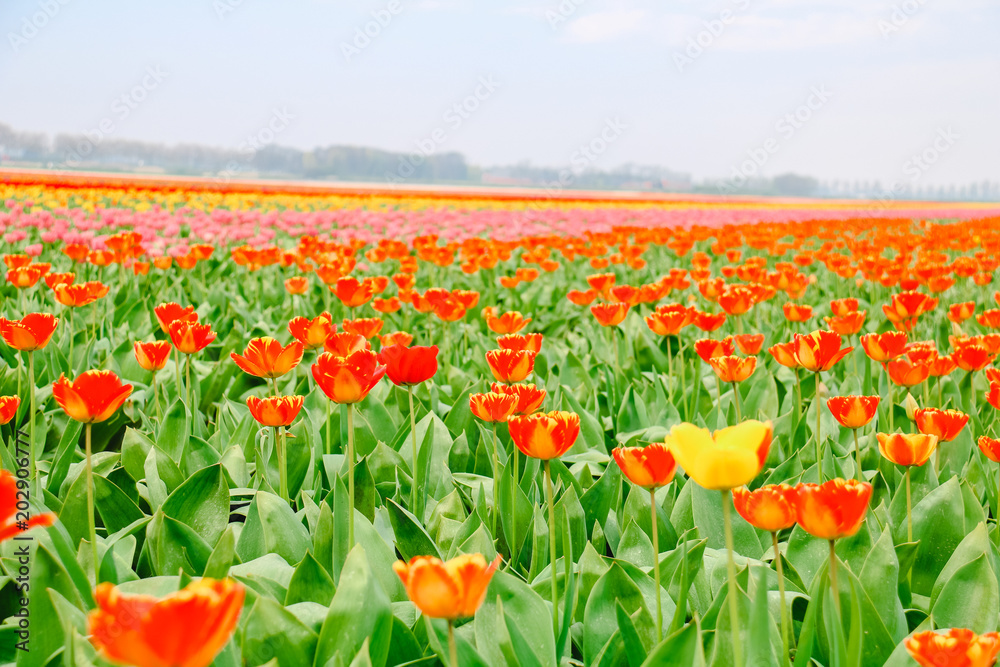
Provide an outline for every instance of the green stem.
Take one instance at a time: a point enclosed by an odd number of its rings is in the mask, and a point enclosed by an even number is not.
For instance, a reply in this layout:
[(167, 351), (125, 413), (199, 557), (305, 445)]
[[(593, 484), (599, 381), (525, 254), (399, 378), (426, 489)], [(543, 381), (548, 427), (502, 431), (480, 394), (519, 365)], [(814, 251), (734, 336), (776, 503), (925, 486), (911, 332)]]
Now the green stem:
[(823, 464), (821, 424), (820, 385), (821, 374), (817, 371), (816, 376), (815, 396), (814, 399), (816, 406), (816, 448), (818, 471), (818, 482), (822, 484), (823, 480), (822, 470)]
[(332, 448), (331, 418), (331, 403), (333, 402), (328, 399), (326, 402), (326, 423), (325, 427), (326, 433), (325, 450), (324, 450), (327, 455), (331, 454)]
[(859, 481), (863, 481), (863, 477), (861, 464), (859, 442), (857, 433), (857, 429), (852, 429), (853, 436), (855, 447), (856, 468), (857, 478)]
[(35, 443), (36, 390), (33, 357), (33, 351), (27, 351), (28, 360), (29, 376), (28, 387), (30, 412), (28, 416), (29, 422), (29, 445), (28, 449), (29, 459), (29, 478), (31, 485), (37, 489), (35, 454), (34, 448)]
[(86, 472), (87, 512), (89, 536), (94, 570), (94, 585), (99, 584), (99, 564), (97, 544), (94, 502), (94, 488), (92, 458), (92, 425), (89, 421), (85, 427), (85, 440)]
[(410, 422), (411, 430), (411, 441), (413, 461), (413, 474), (411, 494), (411, 509), (418, 519), (422, 520), (422, 512), (419, 511), (418, 504), (420, 487), (418, 479), (418, 450), (416, 434), (416, 423), (413, 396), (413, 389), (411, 385), (407, 387), (408, 394)]
[(736, 579), (736, 568), (734, 558), (734, 547), (731, 514), (730, 491), (727, 489), (722, 491), (722, 504), (727, 552), (727, 565), (729, 589), (728, 593), (733, 652), (733, 666), (742, 667), (744, 663), (743, 660), (739, 619), (738, 585)]
[(182, 385), (181, 380), (181, 375), (180, 354), (179, 350), (175, 346), (174, 351), (174, 359), (176, 378), (176, 388), (178, 400), (180, 398)]
[(289, 501), (286, 454), (280, 427), (275, 427), (273, 429), (279, 469), (279, 495), (285, 502)]
[[(684, 349), (683, 342), (678, 334), (678, 339), (679, 347), (678, 351), (681, 387), (687, 387), (686, 382), (686, 377), (684, 354)], [(685, 405), (686, 401), (684, 401)]]
[(161, 413), (156, 376), (156, 371), (153, 371), (152, 382), (152, 390), (154, 397), (155, 409), (157, 417), (157, 421), (160, 422), (162, 417)]
[(668, 368), (668, 400), (672, 405), (673, 401), (673, 379), (674, 375), (673, 358), (671, 340), (671, 336), (666, 336), (667, 346)]
[(69, 338), (69, 356), (68, 360), (70, 373), (72, 374), (74, 366), (73, 364), (74, 348), (75, 337), (73, 327), (73, 308), (67, 307), (67, 314)]
[(185, 377), (186, 383), (185, 387), (186, 391), (186, 402), (193, 415), (194, 413), (194, 409), (191, 403), (191, 355), (187, 355), (185, 367)]
[(888, 380), (888, 412), (889, 434), (894, 433), (894, 393), (893, 383), (890, 377)]
[(908, 466), (906, 470), (906, 491), (907, 513), (907, 542), (913, 542), (912, 514), (911, 491), (911, 468)]
[(741, 400), (738, 385), (735, 381), (732, 384), (734, 393), (737, 416), (738, 421), (742, 422), (742, 415)]
[(499, 513), (498, 504), (499, 470), (498, 455), (499, 442), (496, 429), (496, 422), (492, 422), (493, 442), (493, 533), (494, 539), (497, 534), (497, 518)]
[(450, 661), (450, 667), (458, 667), (457, 647), (454, 630), (454, 621), (450, 619), (448, 621), (448, 637)]
[(794, 370), (796, 385), (796, 420), (801, 415), (802, 407), (802, 399), (801, 380), (798, 366), (792, 370)]
[(781, 607), (780, 616), (785, 660), (781, 661), (784, 663), (787, 659), (789, 655), (789, 651), (792, 641), (789, 624), (782, 559), (780, 553), (778, 536), (777, 532), (772, 532), (772, 540), (775, 559), (776, 563)]
[(834, 603), (837, 616), (836, 623), (842, 623), (842, 617), (840, 599), (840, 594), (838, 584), (837, 572), (838, 568), (837, 563), (837, 559), (835, 551), (835, 540), (830, 539), (829, 542), (830, 566), (830, 572), (831, 586), (833, 594)]
[(551, 474), (550, 460), (545, 460), (544, 465), (545, 489), (549, 511), (549, 524), (551, 575), (551, 598), (553, 609), (553, 627), (555, 636), (559, 637), (558, 614), (558, 596), (556, 576), (556, 564), (557, 556), (556, 549), (554, 495)]
[(662, 619), (661, 590), (659, 566), (660, 555), (658, 537), (658, 521), (656, 509), (655, 487), (650, 489), (651, 511), (651, 520), (652, 536), (654, 559), (654, 576), (656, 592), (656, 603), (657, 607), (656, 626), (656, 637), (657, 645), (662, 641)]
[(354, 467), (354, 438), (353, 415), (353, 404), (347, 403), (348, 427), (348, 450), (347, 454), (348, 464), (349, 518), (348, 524), (349, 534), (349, 548), (353, 548), (355, 543), (354, 536), (354, 518), (355, 496)]

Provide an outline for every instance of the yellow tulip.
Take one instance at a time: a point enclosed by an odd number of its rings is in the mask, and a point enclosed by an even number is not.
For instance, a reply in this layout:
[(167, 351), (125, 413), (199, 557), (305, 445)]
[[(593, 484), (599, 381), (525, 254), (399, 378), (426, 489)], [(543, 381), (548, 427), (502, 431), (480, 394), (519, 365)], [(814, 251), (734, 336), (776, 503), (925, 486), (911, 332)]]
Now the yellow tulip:
[(755, 478), (762, 468), (772, 439), (772, 425), (770, 421), (764, 422), (749, 420), (734, 426), (721, 429), (714, 433), (689, 423), (675, 425), (665, 439), (666, 444), (688, 477), (704, 488), (712, 490), (728, 490), (748, 484)]

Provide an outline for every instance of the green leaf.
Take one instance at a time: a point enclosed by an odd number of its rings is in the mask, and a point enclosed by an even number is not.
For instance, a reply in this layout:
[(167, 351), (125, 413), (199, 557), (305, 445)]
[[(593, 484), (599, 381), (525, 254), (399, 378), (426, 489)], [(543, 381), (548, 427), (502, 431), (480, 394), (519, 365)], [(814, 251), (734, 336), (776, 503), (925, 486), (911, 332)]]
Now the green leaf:
[(303, 624), (291, 613), (275, 601), (265, 597), (258, 597), (252, 608), (246, 616), (242, 634), (242, 655), (247, 667), (253, 667), (267, 663), (273, 660), (281, 667), (299, 667), (313, 664), (318, 638), (317, 634)]
[(990, 566), (987, 554), (982, 554), (972, 561), (962, 566), (950, 577), (941, 590), (931, 610), (934, 623), (939, 627), (969, 628), (978, 634), (995, 631), (997, 627), (997, 610), (1000, 605), (1000, 596), (997, 579)]
[(236, 554), (245, 562), (258, 558), (268, 553), (276, 553), (290, 564), (299, 563), (305, 554), (309, 544), (308, 532), (285, 501), (272, 494), (259, 490), (255, 495), (247, 514), (247, 518), (237, 543)]

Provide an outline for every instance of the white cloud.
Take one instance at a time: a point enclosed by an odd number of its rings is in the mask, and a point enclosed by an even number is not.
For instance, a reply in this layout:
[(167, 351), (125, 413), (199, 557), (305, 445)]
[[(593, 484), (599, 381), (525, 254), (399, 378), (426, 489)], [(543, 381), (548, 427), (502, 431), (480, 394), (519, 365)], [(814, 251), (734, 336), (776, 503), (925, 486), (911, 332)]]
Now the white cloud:
[(571, 21), (565, 28), (570, 41), (581, 43), (595, 43), (615, 40), (634, 33), (641, 29), (646, 13), (642, 10), (616, 10), (596, 12)]

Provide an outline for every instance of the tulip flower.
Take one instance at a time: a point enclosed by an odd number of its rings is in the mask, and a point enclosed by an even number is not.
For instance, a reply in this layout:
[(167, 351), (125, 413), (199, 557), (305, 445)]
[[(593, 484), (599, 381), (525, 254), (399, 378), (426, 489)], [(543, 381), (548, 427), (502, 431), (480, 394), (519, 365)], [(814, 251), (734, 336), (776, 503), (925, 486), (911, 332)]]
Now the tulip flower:
[(304, 276), (294, 276), (285, 280), (284, 285), (288, 294), (293, 296), (306, 294), (309, 288), (308, 279)]
[(506, 312), (499, 316), (493, 315), (492, 311), (486, 319), (487, 327), (495, 333), (503, 335), (506, 334), (517, 333), (526, 327), (532, 320), (532, 318), (524, 318), (520, 312), (514, 311)]
[(858, 429), (868, 424), (875, 416), (880, 400), (879, 396), (848, 396), (844, 397), (831, 397), (827, 402), (829, 410), (841, 425), (852, 430), (855, 442), (856, 464), (859, 479), (861, 479), (861, 473), (860, 452), (857, 434)]
[(288, 321), (288, 332), (303, 345), (304, 349), (311, 350), (323, 347), (325, 342), (330, 335), (336, 332), (336, 328), (329, 313), (324, 313), (312, 319), (300, 316)]
[(852, 536), (858, 532), (866, 516), (873, 488), (870, 483), (836, 478), (821, 484), (801, 483), (797, 485), (796, 521), (809, 534), (829, 542), (831, 586), (838, 616), (840, 615), (840, 596), (837, 581), (837, 561), (835, 551), (835, 543), (837, 539)]
[(758, 354), (761, 350), (765, 339), (764, 334), (742, 334), (733, 337), (736, 346), (744, 355), (751, 356)]
[(252, 339), (241, 356), (233, 351), (230, 356), (240, 369), (251, 375), (272, 380), (275, 394), (277, 396), (276, 378), (281, 377), (296, 367), (302, 359), (304, 348), (302, 343), (295, 341), (284, 347), (276, 339), (267, 336)]
[(975, 634), (972, 630), (963, 628), (953, 628), (942, 632), (930, 630), (915, 633), (905, 640), (905, 647), (910, 656), (922, 667), (988, 667), (993, 664), (1000, 650), (1000, 635), (996, 632), (988, 632), (981, 635)]
[(862, 346), (867, 355), (874, 361), (884, 364), (904, 354), (908, 336), (905, 332), (889, 332), (882, 334), (867, 334), (860, 337)]
[(786, 302), (783, 307), (783, 311), (786, 318), (789, 322), (798, 323), (808, 321), (812, 316), (812, 307), (808, 305), (801, 305), (790, 302)]
[(850, 336), (858, 333), (861, 329), (864, 323), (866, 315), (866, 311), (857, 311), (841, 316), (824, 318), (829, 329), (841, 335)]
[(338, 279), (334, 285), (329, 288), (346, 307), (352, 309), (363, 305), (371, 301), (374, 295), (373, 285), (371, 283), (363, 282), (352, 276), (346, 276)]
[(338, 357), (346, 357), (358, 351), (370, 349), (370, 345), (363, 336), (358, 334), (344, 331), (330, 334), (324, 342), (324, 348), (326, 352)]
[(831, 312), (834, 317), (842, 317), (858, 311), (859, 303), (856, 298), (843, 298), (830, 301), (830, 306)]
[(705, 489), (721, 491), (728, 561), (730, 612), (732, 623), (732, 638), (734, 650), (734, 664), (742, 664), (742, 651), (738, 619), (738, 591), (733, 553), (733, 542), (729, 494), (731, 489), (748, 484), (754, 479), (763, 467), (771, 442), (773, 432), (771, 423), (750, 420), (712, 433), (689, 423), (683, 423), (673, 426), (665, 441), (666, 446), (688, 477)]
[(537, 411), (541, 406), (547, 394), (546, 390), (537, 388), (535, 384), (507, 384), (500, 382), (493, 382), (490, 389), (494, 393), (500, 393), (514, 396), (516, 400), (516, 404), (513, 413), (515, 415), (528, 415)]
[[(6, 470), (0, 470), (0, 543), (13, 538), (35, 527), (45, 527), (53, 525), (56, 517), (51, 513), (33, 514), (25, 520), (25, 512), (18, 509), (19, 499), (17, 478), (10, 472)], [(17, 397), (1, 397), (0, 402), (0, 414), (4, 410), (3, 406), (4, 400)]]
[(384, 323), (382, 319), (378, 318), (359, 318), (351, 320), (345, 318), (342, 323), (342, 328), (344, 332), (360, 335), (367, 339), (372, 339), (382, 330)]
[(289, 498), (287, 468), (287, 452), (282, 432), (284, 428), (291, 424), (299, 413), (303, 404), (303, 396), (272, 396), (261, 399), (253, 396), (247, 398), (247, 405), (253, 418), (263, 426), (273, 428), (275, 447), (278, 460), (279, 476), (279, 493), (281, 498), (287, 502)]
[(597, 322), (603, 327), (614, 327), (619, 325), (626, 317), (630, 308), (629, 304), (621, 302), (611, 302), (592, 305), (590, 309)]
[(989, 389), (986, 394), (986, 400), (994, 409), (1000, 410), (1000, 382), (991, 382)]
[(711, 358), (709, 364), (717, 376), (719, 382), (727, 382), (733, 385), (734, 398), (737, 411), (737, 418), (742, 421), (742, 411), (739, 392), (737, 384), (747, 379), (754, 371), (756, 367), (756, 357), (748, 357), (742, 358), (734, 355)]
[(0, 425), (6, 424), (13, 420), (20, 405), (20, 398), (17, 396), (0, 396)]
[(977, 343), (961, 345), (950, 354), (952, 358), (958, 367), (964, 371), (971, 373), (984, 369), (989, 365), (994, 357), (986, 347)]
[(427, 617), (447, 619), (448, 623), (450, 666), (458, 666), (457, 649), (454, 634), (454, 623), (456, 619), (473, 616), (484, 601), (490, 581), (501, 560), (499, 555), (489, 565), (482, 554), (461, 554), (445, 563), (433, 556), (416, 556), (408, 562), (398, 561), (393, 564), (393, 570), (400, 578), (411, 602)]
[(1000, 309), (990, 309), (985, 311), (976, 317), (976, 321), (985, 328), (996, 329), (1000, 328)]
[[(187, 355), (185, 372), (186, 376), (186, 404), (193, 410), (191, 402), (191, 379), (190, 375), (191, 363), (191, 355), (201, 351), (216, 339), (216, 333), (212, 331), (211, 325), (201, 324), (196, 321), (180, 318), (170, 323), (168, 327), (168, 334), (176, 350)], [(178, 389), (179, 387), (179, 365), (178, 367)]]
[(676, 463), (673, 456), (664, 443), (652, 443), (644, 447), (617, 447), (612, 450), (613, 457), (625, 476), (635, 485), (650, 492), (652, 538), (653, 544), (654, 570), (657, 604), (656, 629), (658, 643), (662, 638), (662, 613), (660, 587), (658, 527), (657, 506), (655, 495), (657, 488), (665, 486), (672, 481), (676, 470)]
[(418, 488), (422, 488), (418, 476), (418, 451), (416, 437), (416, 420), (413, 399), (413, 386), (420, 384), (432, 378), (438, 370), (437, 358), (439, 350), (437, 346), (420, 346), (408, 347), (400, 345), (392, 345), (382, 349), (378, 356), (379, 362), (385, 366), (387, 376), (396, 386), (406, 386), (409, 402), (413, 464), (413, 506), (416, 507)]
[(806, 335), (795, 334), (793, 338), (793, 350), (797, 361), (800, 367), (816, 373), (815, 403), (816, 407), (816, 449), (818, 473), (818, 478), (822, 482), (822, 467), (823, 463), (821, 421), (821, 407), (819, 393), (821, 381), (820, 376), (823, 371), (828, 371), (840, 360), (852, 351), (853, 347), (841, 348), (841, 335), (832, 331), (818, 330)]
[(234, 632), (244, 604), (245, 590), (242, 584), (229, 579), (220, 581), (204, 578), (189, 584), (183, 589), (159, 599), (146, 595), (126, 594), (110, 583), (99, 584), (93, 594), (98, 607), (88, 614), (89, 639), (102, 657), (114, 663), (146, 667), (180, 666), (185, 667), (208, 667), (229, 641)]
[(381, 347), (387, 347), (391, 345), (400, 345), (409, 346), (413, 340), (413, 336), (406, 332), (398, 331), (390, 333), (379, 335), (379, 339)]
[(960, 324), (972, 317), (975, 313), (976, 305), (974, 301), (959, 303), (953, 304), (949, 307), (948, 318), (952, 323)]
[(197, 322), (198, 316), (194, 311), (194, 306), (181, 307), (178, 303), (169, 302), (160, 304), (154, 308), (154, 313), (161, 328), (164, 333), (169, 333), (170, 324), (177, 320), (192, 322)]
[(778, 532), (793, 527), (796, 522), (796, 506), (797, 494), (795, 488), (787, 484), (773, 484), (760, 487), (750, 492), (745, 486), (733, 489), (733, 505), (741, 517), (756, 528), (767, 531), (771, 534), (781, 602), (781, 619), (783, 644), (786, 655), (791, 643), (791, 636), (785, 590), (782, 559), (779, 548)]
[(511, 383), (521, 382), (533, 372), (535, 356), (534, 352), (519, 350), (500, 349), (502, 350), (490, 350), (485, 353), (486, 360), (496, 380), (500, 382)]
[(386, 367), (379, 364), (378, 355), (370, 350), (358, 350), (344, 357), (339, 357), (327, 352), (319, 356), (317, 360), (312, 366), (313, 379), (330, 401), (348, 405), (347, 413), (348, 449), (347, 453), (348, 467), (349, 518), (349, 546), (354, 547), (354, 504), (355, 500), (354, 485), (354, 441), (353, 408), (354, 404), (363, 400), (386, 373)]
[(696, 353), (704, 362), (709, 363), (712, 358), (732, 355), (736, 349), (732, 337), (727, 337), (720, 341), (709, 339), (700, 339), (694, 342), (694, 349)]
[(556, 543), (554, 498), (550, 460), (561, 457), (575, 443), (580, 431), (580, 416), (574, 413), (562, 411), (511, 417), (508, 422), (510, 435), (517, 448), (526, 455), (543, 461), (544, 468), (545, 490), (549, 512), (550, 557), (551, 575), (551, 598), (553, 610), (553, 629), (558, 632), (558, 599), (556, 583)]
[(745, 314), (753, 307), (754, 303), (753, 293), (746, 286), (740, 285), (730, 287), (720, 294), (717, 301), (720, 307), (728, 316), (737, 316), (737, 326), (741, 329), (741, 321), (738, 317)]
[(502, 349), (519, 350), (531, 351), (537, 354), (541, 351), (543, 340), (543, 335), (539, 333), (531, 333), (527, 334), (509, 334), (497, 337), (498, 346)]
[(597, 290), (590, 289), (585, 291), (577, 290), (570, 290), (567, 294), (567, 299), (572, 303), (579, 306), (588, 306), (597, 298), (598, 294)]
[(717, 330), (723, 326), (727, 318), (726, 313), (720, 313), (716, 314), (698, 311), (696, 311), (692, 322), (696, 327), (704, 332), (709, 333)]
[(95, 585), (99, 580), (99, 566), (94, 509), (94, 490), (91, 440), (93, 423), (105, 422), (121, 407), (132, 392), (132, 385), (122, 383), (120, 378), (113, 371), (88, 370), (71, 382), (63, 374), (52, 386), (52, 396), (61, 409), (72, 419), (85, 424), (85, 471), (87, 482), (87, 501), (89, 536), (92, 553)]
[(151, 378), (151, 389), (154, 397), (157, 419), (160, 419), (161, 413), (156, 378), (156, 372), (164, 368), (172, 350), (172, 344), (168, 341), (159, 341), (145, 342), (135, 341), (134, 346), (134, 353), (136, 360), (143, 369), (152, 373)]

